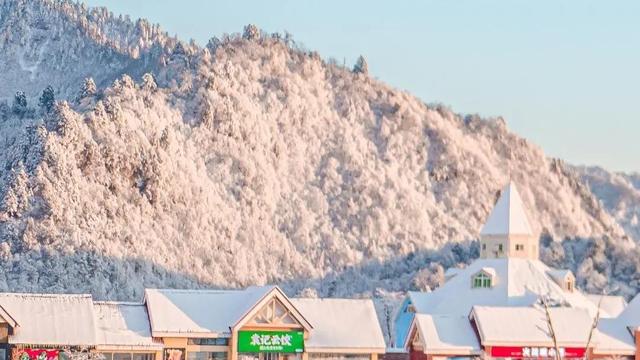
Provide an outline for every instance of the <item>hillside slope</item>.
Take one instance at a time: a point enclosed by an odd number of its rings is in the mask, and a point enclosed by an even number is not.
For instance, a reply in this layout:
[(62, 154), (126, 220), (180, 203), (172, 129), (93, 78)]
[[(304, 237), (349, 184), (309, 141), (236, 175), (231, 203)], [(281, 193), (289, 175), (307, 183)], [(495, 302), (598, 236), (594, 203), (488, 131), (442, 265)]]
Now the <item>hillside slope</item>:
[(24, 91), (28, 97), (36, 99), (47, 85), (52, 85), (61, 99), (75, 96), (81, 81), (86, 77), (92, 77), (100, 87), (108, 85), (117, 77), (125, 73), (138, 77), (164, 60), (161, 56), (166, 48), (174, 48), (176, 40), (167, 36), (157, 25), (152, 25), (142, 19), (134, 23), (123, 17), (115, 17), (104, 8), (88, 9), (83, 5), (68, 1), (48, 0), (0, 0), (0, 85), (0, 98), (12, 99), (16, 90)]
[[(264, 283), (280, 283), (293, 293), (312, 286), (323, 295), (371, 294), (375, 289), (402, 290), (436, 282), (442, 270), (431, 262), (450, 266), (474, 256), (474, 241), (502, 186), (511, 179), (517, 182), (535, 229), (550, 239), (606, 239), (606, 246), (621, 249), (632, 246), (624, 231), (561, 160), (549, 160), (540, 148), (509, 132), (503, 120), (459, 115), (441, 106), (428, 106), (415, 97), (369, 77), (323, 61), (317, 54), (301, 51), (288, 39), (260, 34), (250, 27), (245, 33), (212, 40), (205, 49), (180, 43), (158, 47), (153, 61), (137, 63), (142, 57), (108, 57), (113, 66), (109, 72), (81, 55), (98, 47), (111, 54), (118, 47), (69, 30), (87, 10), (56, 1), (51, 18), (62, 19), (54, 32), (61, 43), (77, 43), (76, 64), (62, 58), (55, 67), (42, 69), (63, 100), (52, 110), (14, 111), (6, 107), (0, 118), (0, 186), (0, 290), (57, 291), (90, 291), (99, 298), (128, 299), (139, 297), (143, 286), (210, 286), (235, 287)], [(52, 3), (44, 0), (33, 2), (4, 0), (1, 24), (11, 23), (21, 13), (22, 33), (33, 33), (32, 9)], [(96, 70), (102, 80), (117, 79), (109, 86), (71, 102), (72, 83)], [(45, 34), (41, 43), (26, 40), (1, 57), (6, 70), (16, 69), (22, 49), (36, 54), (48, 44)], [(4, 79), (7, 94), (44, 85), (18, 76)], [(552, 261), (569, 261), (576, 270), (590, 254), (569, 258), (555, 254)], [(115, 38), (133, 28), (125, 19), (109, 28)], [(606, 265), (598, 264), (579, 273), (584, 283), (592, 271), (608, 276)], [(133, 67), (132, 77), (120, 74)]]
[(640, 239), (640, 174), (613, 173), (598, 167), (576, 167), (576, 170), (584, 182), (602, 203), (609, 213), (613, 215), (619, 224), (621, 224), (627, 233), (635, 239)]

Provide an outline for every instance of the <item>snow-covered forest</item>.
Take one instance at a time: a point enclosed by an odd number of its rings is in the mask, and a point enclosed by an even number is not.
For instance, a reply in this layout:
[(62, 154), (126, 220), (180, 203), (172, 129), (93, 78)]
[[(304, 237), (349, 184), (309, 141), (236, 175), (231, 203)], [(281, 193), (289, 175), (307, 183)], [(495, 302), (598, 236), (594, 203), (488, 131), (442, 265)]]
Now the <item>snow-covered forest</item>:
[(631, 295), (640, 289), (638, 236), (609, 205), (605, 208), (573, 167), (545, 155), (542, 149), (509, 131), (505, 120), (458, 114), (443, 105), (429, 104), (368, 75), (365, 57), (349, 69), (297, 45), (290, 34), (266, 34), (249, 25), (240, 33), (214, 37), (204, 48), (172, 38), (144, 20), (135, 21), (63, 0), (0, 0), (0, 291), (91, 292), (98, 299), (140, 299), (143, 287), (238, 287), (275, 282), (293, 295), (393, 297), (394, 292), (438, 286), (446, 268), (466, 263), (478, 255), (476, 238), (502, 186), (511, 179), (517, 182), (534, 227), (543, 239), (542, 259), (575, 270), (579, 285), (589, 290)]

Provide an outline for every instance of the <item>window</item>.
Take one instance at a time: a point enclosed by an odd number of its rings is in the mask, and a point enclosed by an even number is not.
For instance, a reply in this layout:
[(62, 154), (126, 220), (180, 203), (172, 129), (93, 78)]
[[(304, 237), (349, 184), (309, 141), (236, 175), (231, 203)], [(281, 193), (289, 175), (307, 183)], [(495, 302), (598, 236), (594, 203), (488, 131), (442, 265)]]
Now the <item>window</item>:
[(572, 279), (568, 279), (570, 280), (567, 280), (566, 285), (566, 290), (570, 291), (571, 293), (574, 289), (574, 284)]
[(113, 360), (132, 360), (132, 354), (130, 353), (114, 353), (113, 356)]
[(185, 350), (184, 349), (172, 348), (165, 348), (164, 353), (164, 360), (184, 360), (184, 354)]
[(0, 360), (6, 360), (6, 355), (7, 349), (2, 348), (1, 350), (0, 348)]
[(229, 338), (190, 338), (187, 342), (191, 345), (205, 345), (224, 346), (228, 346), (229, 344)]
[(516, 244), (515, 249), (517, 251), (523, 251), (524, 249), (524, 245), (522, 244)]
[(482, 250), (486, 250), (486, 243), (483, 243), (482, 246)]
[(368, 360), (371, 358), (367, 355), (357, 354), (342, 354), (336, 353), (338, 354), (326, 353), (312, 353), (308, 355), (310, 359), (325, 360)]
[(482, 272), (474, 276), (473, 281), (473, 288), (491, 288), (492, 285), (492, 281), (491, 277), (486, 274)]
[(226, 360), (227, 358), (227, 352), (197, 352), (189, 351), (187, 354), (187, 360)]
[(155, 357), (154, 354), (150, 353), (133, 353), (133, 360), (154, 360)]
[(503, 251), (503, 244), (499, 244), (498, 247), (498, 251), (501, 252)]
[(99, 353), (100, 357), (99, 360), (155, 360), (155, 353)]

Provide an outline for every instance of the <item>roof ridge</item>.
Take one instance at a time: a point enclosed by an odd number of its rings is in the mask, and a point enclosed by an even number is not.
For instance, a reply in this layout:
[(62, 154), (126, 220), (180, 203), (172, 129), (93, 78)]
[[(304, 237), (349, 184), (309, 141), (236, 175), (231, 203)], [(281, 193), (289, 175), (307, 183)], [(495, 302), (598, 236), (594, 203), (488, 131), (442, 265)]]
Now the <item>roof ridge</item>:
[(18, 293), (4, 292), (0, 292), (0, 296), (18, 296), (27, 297), (50, 298), (92, 298), (92, 294), (66, 294), (44, 293)]

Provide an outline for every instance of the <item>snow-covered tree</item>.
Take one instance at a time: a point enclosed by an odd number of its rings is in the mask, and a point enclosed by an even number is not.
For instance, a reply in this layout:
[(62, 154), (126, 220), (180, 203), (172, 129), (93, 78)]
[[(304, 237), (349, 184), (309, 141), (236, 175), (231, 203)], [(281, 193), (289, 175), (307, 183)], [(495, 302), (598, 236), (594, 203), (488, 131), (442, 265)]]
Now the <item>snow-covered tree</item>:
[(360, 55), (357, 60), (354, 66), (353, 71), (355, 73), (360, 73), (366, 75), (368, 74), (368, 65), (365, 58), (361, 55)]
[(27, 99), (26, 94), (22, 91), (17, 91), (14, 97), (12, 109), (13, 113), (19, 115), (23, 115), (27, 110)]
[(157, 89), (157, 85), (155, 81), (154, 76), (150, 73), (145, 73), (142, 78), (142, 80), (141, 89), (152, 92), (156, 90)]
[(55, 92), (52, 86), (48, 85), (43, 91), (39, 99), (39, 100), (38, 104), (43, 111), (48, 113), (52, 110), (55, 104)]
[(256, 40), (260, 38), (260, 31), (258, 27), (253, 24), (249, 24), (244, 27), (243, 34), (243, 38), (247, 40)]
[(97, 91), (97, 88), (93, 78), (89, 77), (85, 78), (80, 89), (76, 98), (76, 101), (81, 101), (81, 100), (95, 95)]

